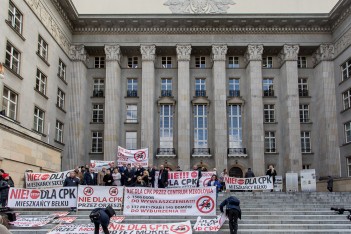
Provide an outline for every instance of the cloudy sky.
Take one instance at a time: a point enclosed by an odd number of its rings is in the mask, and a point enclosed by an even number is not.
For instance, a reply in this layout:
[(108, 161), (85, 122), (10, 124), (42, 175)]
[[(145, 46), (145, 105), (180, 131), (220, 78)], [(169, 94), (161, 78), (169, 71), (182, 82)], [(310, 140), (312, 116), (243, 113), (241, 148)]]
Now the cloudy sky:
[[(233, 0), (236, 4), (231, 6), (227, 13), (325, 13), (329, 12), (338, 1), (339, 0)], [(171, 13), (168, 7), (163, 5), (167, 0), (72, 0), (80, 14), (138, 14), (142, 13), (147, 14), (155, 14), (153, 13), (167, 14)]]

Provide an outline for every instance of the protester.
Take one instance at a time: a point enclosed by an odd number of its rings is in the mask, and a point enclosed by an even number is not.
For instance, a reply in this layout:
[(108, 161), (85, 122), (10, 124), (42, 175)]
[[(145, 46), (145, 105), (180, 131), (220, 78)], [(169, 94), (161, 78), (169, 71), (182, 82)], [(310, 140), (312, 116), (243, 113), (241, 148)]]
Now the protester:
[(333, 192), (333, 178), (330, 176), (328, 176), (327, 187), (327, 188), (329, 192)]
[(202, 167), (201, 170), (201, 171), (205, 172), (208, 171), (206, 167)]
[(121, 186), (121, 175), (118, 169), (119, 168), (114, 168), (114, 170), (112, 174), (113, 180), (113, 185), (116, 186)]
[(91, 220), (94, 224), (95, 228), (94, 229), (94, 234), (99, 234), (100, 224), (102, 227), (103, 231), (105, 234), (109, 234), (108, 226), (110, 222), (110, 219), (115, 213), (111, 206), (106, 207), (108, 208), (97, 208), (92, 211), (89, 216)]
[(221, 188), (221, 185), (219, 181), (218, 180), (217, 175), (213, 174), (211, 177), (210, 181), (207, 184), (207, 186), (215, 186), (216, 188), (216, 202), (218, 199), (218, 194)]
[(136, 187), (146, 187), (147, 186), (142, 177), (143, 176), (138, 176), (134, 185)]
[(107, 169), (106, 172), (105, 176), (103, 177), (103, 181), (105, 186), (112, 186), (114, 181), (113, 178), (112, 174), (111, 173), (110, 169)]
[(226, 177), (228, 177), (228, 174), (227, 169), (224, 169), (223, 172), (221, 172), (219, 179), (220, 182), (222, 186), (221, 189), (221, 191), (226, 191), (225, 178)]
[[(0, 177), (3, 177), (3, 174), (6, 172), (2, 169), (0, 169)], [(10, 175), (8, 180), (11, 181), (12, 184), (14, 184), (14, 182), (11, 176)], [(32, 170), (31, 172), (33, 172)]]
[(155, 187), (155, 180), (156, 166), (153, 166), (152, 168), (151, 164), (148, 168), (148, 170), (147, 170), (149, 174), (149, 179), (151, 186), (151, 187)]
[(124, 180), (124, 185), (127, 187), (129, 187), (133, 185), (134, 181), (134, 172), (131, 168), (131, 164), (129, 164), (128, 163), (127, 168), (124, 172), (125, 182)]
[(102, 167), (102, 170), (99, 172), (98, 173), (97, 183), (99, 186), (103, 186), (105, 185), (104, 178), (105, 174), (106, 176), (106, 167)]
[(86, 173), (85, 171), (84, 178), (84, 185), (97, 185), (97, 177), (98, 177), (97, 173), (94, 172), (94, 168), (89, 168), (89, 169)]
[(226, 199), (220, 204), (220, 209), (221, 213), (224, 213), (224, 209), (223, 211), (224, 206), (226, 206), (226, 211), (225, 213), (229, 220), (229, 222), (230, 234), (237, 234), (238, 228), (238, 218), (241, 219), (241, 213), (240, 204), (240, 200), (234, 196), (231, 196)]
[(127, 170), (127, 166), (126, 163), (123, 163), (122, 166), (121, 165), (118, 169), (121, 175), (121, 186), (124, 186), (125, 184), (125, 176), (124, 172)]
[(250, 178), (255, 177), (255, 175), (251, 168), (248, 168), (248, 170), (245, 174), (245, 178)]
[(193, 171), (198, 171), (198, 174), (197, 187), (199, 187), (200, 178), (202, 177), (202, 169), (200, 168), (196, 165), (193, 166)]
[(114, 170), (115, 168), (115, 164), (116, 163), (112, 162), (108, 165), (110, 165), (110, 168), (109, 168), (111, 172), (111, 174)]
[[(276, 170), (274, 169), (273, 165), (270, 165), (266, 173), (266, 175), (267, 175), (271, 178), (273, 179), (273, 187), (275, 183), (275, 178), (277, 174)], [(270, 191), (273, 192), (273, 189)]]
[[(63, 187), (79, 187), (77, 186), (81, 183), (80, 182), (79, 178), (76, 177), (76, 172), (74, 171), (70, 171), (70, 176), (65, 178), (64, 182)], [(76, 211), (76, 207), (71, 207), (71, 211), (75, 212)]]
[(139, 176), (143, 176), (143, 173), (145, 169), (139, 164), (138, 164), (136, 169), (134, 177), (135, 177), (135, 178)]
[(9, 176), (8, 174), (3, 172), (2, 175), (0, 183), (0, 189), (1, 199), (1, 203), (2, 207), (6, 207), (8, 198), (8, 195), (10, 187), (14, 187), (13, 181), (9, 180)]
[(8, 230), (9, 226), (8, 222), (9, 222), (7, 218), (4, 216), (0, 215), (0, 233), (3, 234), (10, 234), (12, 233)]
[(180, 168), (180, 166), (177, 166), (176, 172), (177, 171), (182, 171)]
[(144, 182), (145, 186), (150, 187), (149, 174), (147, 170), (144, 170), (143, 175), (142, 177), (141, 177)]
[(168, 185), (168, 169), (167, 171), (164, 167), (164, 165), (160, 165), (160, 168), (158, 178), (158, 188), (166, 188)]

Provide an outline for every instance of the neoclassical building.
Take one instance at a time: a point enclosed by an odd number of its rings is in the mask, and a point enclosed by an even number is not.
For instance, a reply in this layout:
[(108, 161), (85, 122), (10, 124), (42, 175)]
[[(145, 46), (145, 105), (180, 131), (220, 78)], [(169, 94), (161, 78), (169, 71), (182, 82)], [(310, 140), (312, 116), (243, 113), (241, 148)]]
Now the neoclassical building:
[(341, 0), (329, 13), (317, 14), (231, 14), (232, 1), (164, 1), (163, 12), (152, 14), (79, 14), (71, 0), (6, 0), (0, 11), (2, 32), (0, 46), (5, 72), (3, 83), (3, 117), (12, 123), (28, 129), (35, 134), (48, 146), (62, 151), (62, 169), (69, 169), (87, 163), (91, 159), (115, 160), (118, 146), (133, 149), (149, 147), (149, 163), (153, 165), (165, 164), (173, 169), (178, 165), (185, 171), (195, 164), (220, 171), (227, 167), (231, 176), (242, 176), (250, 166), (257, 175), (263, 175), (268, 165), (273, 164), (280, 174), (303, 169), (316, 169), (317, 175), (321, 177), (329, 175), (345, 177), (351, 176), (351, 48), (351, 1)]

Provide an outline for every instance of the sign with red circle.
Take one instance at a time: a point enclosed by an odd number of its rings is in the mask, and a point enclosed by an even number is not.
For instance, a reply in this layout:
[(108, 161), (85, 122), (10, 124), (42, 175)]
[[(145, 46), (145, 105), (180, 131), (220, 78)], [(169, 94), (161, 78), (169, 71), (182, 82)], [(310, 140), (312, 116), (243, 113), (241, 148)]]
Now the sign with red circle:
[(90, 167), (93, 168), (97, 167), (96, 166), (96, 164), (94, 163), (90, 163)]
[(213, 199), (211, 197), (207, 196), (203, 196), (197, 200), (196, 205), (197, 209), (202, 213), (206, 214), (211, 212), (213, 211), (215, 207), (215, 203)]
[(203, 182), (203, 186), (206, 187), (208, 183), (211, 179), (212, 178), (206, 178)]
[(94, 192), (94, 189), (91, 187), (86, 187), (83, 189), (83, 193), (87, 196), (91, 196)]
[(170, 229), (170, 231), (175, 232), (173, 233), (181, 234), (186, 233), (190, 231), (190, 227), (187, 225), (172, 225)]
[(30, 194), (30, 197), (33, 199), (38, 199), (40, 196), (40, 191), (38, 190), (32, 190)]
[(41, 174), (41, 179), (44, 180), (45, 180), (49, 179), (50, 175), (48, 174), (43, 174), (42, 176)]
[(117, 196), (118, 194), (118, 188), (116, 187), (111, 187), (109, 190), (109, 194), (112, 196)]
[(196, 171), (192, 171), (191, 173), (191, 177), (194, 178), (198, 178), (198, 172)]
[(145, 160), (146, 160), (147, 157), (145, 151), (139, 151), (134, 154), (134, 158), (137, 162), (141, 162)]
[(240, 186), (241, 185), (245, 183), (245, 180), (243, 179), (238, 179), (237, 182)]

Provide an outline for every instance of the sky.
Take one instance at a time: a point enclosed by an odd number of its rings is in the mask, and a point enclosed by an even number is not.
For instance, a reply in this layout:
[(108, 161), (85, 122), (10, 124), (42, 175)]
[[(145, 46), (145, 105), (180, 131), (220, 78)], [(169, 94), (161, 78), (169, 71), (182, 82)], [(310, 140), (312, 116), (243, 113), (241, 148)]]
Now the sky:
[[(249, 13), (247, 14), (254, 13), (328, 13), (334, 7), (338, 0), (233, 0), (236, 4), (230, 6), (228, 13)], [(76, 7), (79, 14), (158, 14), (170, 14), (171, 12), (168, 7), (163, 5), (167, 0), (72, 0)]]

